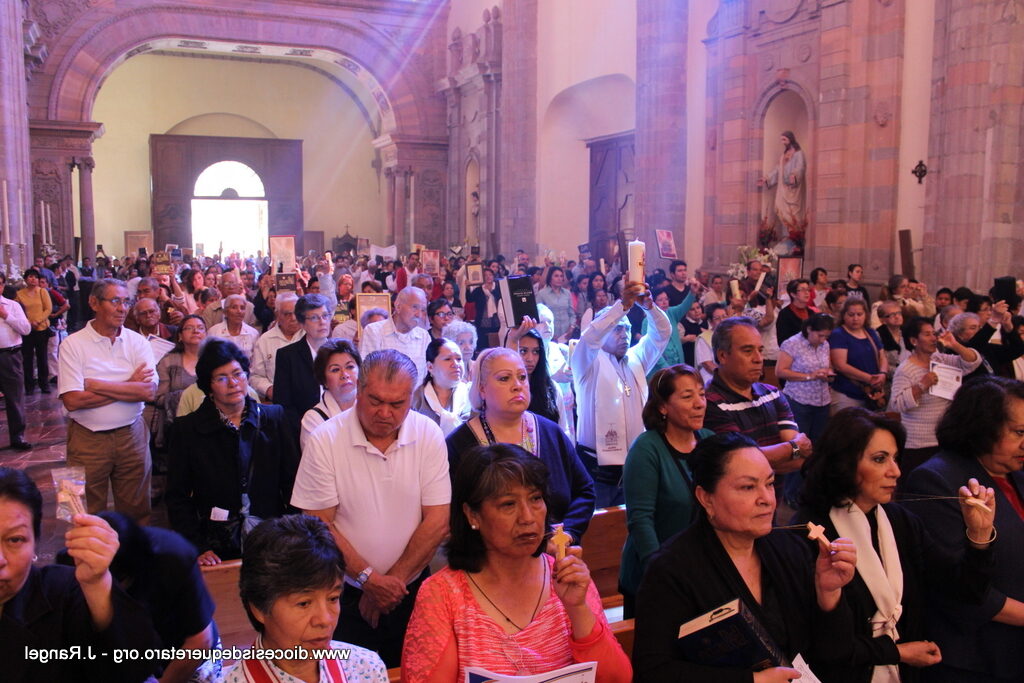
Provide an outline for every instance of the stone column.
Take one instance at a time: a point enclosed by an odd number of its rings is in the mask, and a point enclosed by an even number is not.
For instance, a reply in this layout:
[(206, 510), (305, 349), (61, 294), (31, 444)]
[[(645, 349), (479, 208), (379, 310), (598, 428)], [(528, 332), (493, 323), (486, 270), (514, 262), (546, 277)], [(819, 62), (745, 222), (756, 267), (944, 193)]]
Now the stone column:
[(412, 169), (399, 167), (392, 169), (394, 180), (394, 204), (392, 224), (392, 228), (399, 258), (408, 253), (410, 248), (408, 228), (408, 199), (407, 194), (409, 177)]
[(388, 246), (395, 243), (395, 168), (384, 168), (384, 173), (386, 185), (385, 200), (385, 224), (384, 243), (380, 246)]
[[(10, 240), (13, 244), (30, 243), (32, 195), (30, 177), (28, 111), (27, 107), (23, 2), (19, 0), (13, 0), (0, 3), (0, 177), (8, 182), (8, 213), (10, 217)], [(14, 261), (21, 261), (21, 250), (14, 248)], [(22, 211), (17, 210), (19, 193), (23, 197)]]
[[(649, 253), (656, 254), (655, 229), (671, 229), (676, 234), (676, 244), (681, 246), (685, 219), (686, 179), (686, 64), (689, 0), (637, 0), (636, 169), (637, 173), (635, 225), (636, 238), (644, 240), (649, 246)], [(700, 263), (700, 255), (687, 255), (696, 263)]]
[(88, 257), (95, 260), (96, 245), (95, 222), (92, 182), (92, 173), (95, 163), (93, 157), (76, 157), (75, 161), (79, 172), (79, 184), (82, 250), (81, 257)]

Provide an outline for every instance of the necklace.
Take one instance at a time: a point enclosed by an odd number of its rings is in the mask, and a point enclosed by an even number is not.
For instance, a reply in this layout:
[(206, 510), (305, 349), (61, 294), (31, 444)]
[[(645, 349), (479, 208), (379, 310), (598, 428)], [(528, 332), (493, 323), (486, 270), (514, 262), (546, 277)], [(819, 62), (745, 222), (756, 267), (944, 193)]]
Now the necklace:
[[(525, 412), (521, 418), (521, 427), (520, 446), (529, 452), (536, 455), (536, 446), (533, 436), (533, 428), (532, 424), (528, 424), (528, 418)], [(481, 412), (479, 416), (480, 423), (488, 443), (482, 445), (492, 445), (498, 443), (487, 420), (485, 412)]]
[[(473, 578), (467, 571), (466, 575), (469, 580), (484, 598), (505, 620), (519, 631), (525, 630), (524, 627), (517, 624), (494, 603)], [(540, 607), (547, 585), (547, 572), (544, 571), (542, 589), (539, 594), (537, 602), (527, 625), (534, 620)]]

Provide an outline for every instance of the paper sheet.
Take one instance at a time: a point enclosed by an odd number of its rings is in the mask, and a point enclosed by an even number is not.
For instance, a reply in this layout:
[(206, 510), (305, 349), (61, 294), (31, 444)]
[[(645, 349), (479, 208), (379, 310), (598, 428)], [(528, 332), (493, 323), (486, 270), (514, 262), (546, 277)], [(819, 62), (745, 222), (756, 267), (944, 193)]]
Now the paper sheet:
[(801, 674), (800, 683), (821, 683), (819, 678), (815, 675), (803, 658), (801, 654), (797, 654), (792, 663), (792, 668), (800, 672)]
[(962, 383), (963, 373), (961, 369), (933, 361), (930, 364), (930, 371), (934, 373), (938, 376), (938, 383), (929, 388), (929, 394), (950, 400), (952, 400)]

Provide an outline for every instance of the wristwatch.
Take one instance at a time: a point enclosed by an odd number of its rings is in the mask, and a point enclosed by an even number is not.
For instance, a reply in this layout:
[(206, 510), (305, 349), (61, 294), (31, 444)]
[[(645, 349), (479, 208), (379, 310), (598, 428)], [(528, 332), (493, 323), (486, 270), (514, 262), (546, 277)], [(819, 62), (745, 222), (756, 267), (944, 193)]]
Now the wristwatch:
[(800, 449), (795, 439), (788, 442), (792, 449), (791, 459), (796, 460), (800, 458)]
[(372, 575), (373, 571), (372, 567), (368, 566), (362, 571), (358, 574), (355, 580), (359, 588), (362, 588)]

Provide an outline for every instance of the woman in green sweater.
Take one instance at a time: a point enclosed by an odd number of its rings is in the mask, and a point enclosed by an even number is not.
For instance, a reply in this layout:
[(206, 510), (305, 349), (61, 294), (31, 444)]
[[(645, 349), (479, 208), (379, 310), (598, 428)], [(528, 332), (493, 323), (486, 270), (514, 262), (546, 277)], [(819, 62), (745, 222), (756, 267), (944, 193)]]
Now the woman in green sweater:
[(644, 425), (648, 429), (631, 444), (624, 467), (623, 484), (626, 502), (628, 534), (620, 564), (619, 587), (624, 597), (624, 618), (633, 618), (635, 596), (648, 560), (664, 541), (686, 528), (696, 516), (697, 503), (694, 497), (690, 467), (686, 459), (699, 440), (714, 435), (712, 431), (702, 428), (706, 405), (701, 377), (695, 369), (685, 364), (678, 364), (655, 372), (649, 381), (649, 398), (643, 410)]
[[(669, 306), (668, 288), (664, 287), (654, 292), (654, 303), (665, 312), (671, 323), (672, 332), (670, 340), (662, 356), (648, 374), (646, 379), (651, 380), (659, 370), (685, 362), (682, 341), (679, 334), (679, 324), (690, 310), (695, 300), (692, 287), (678, 306)], [(641, 330), (642, 334), (646, 334), (648, 326), (645, 318)]]

